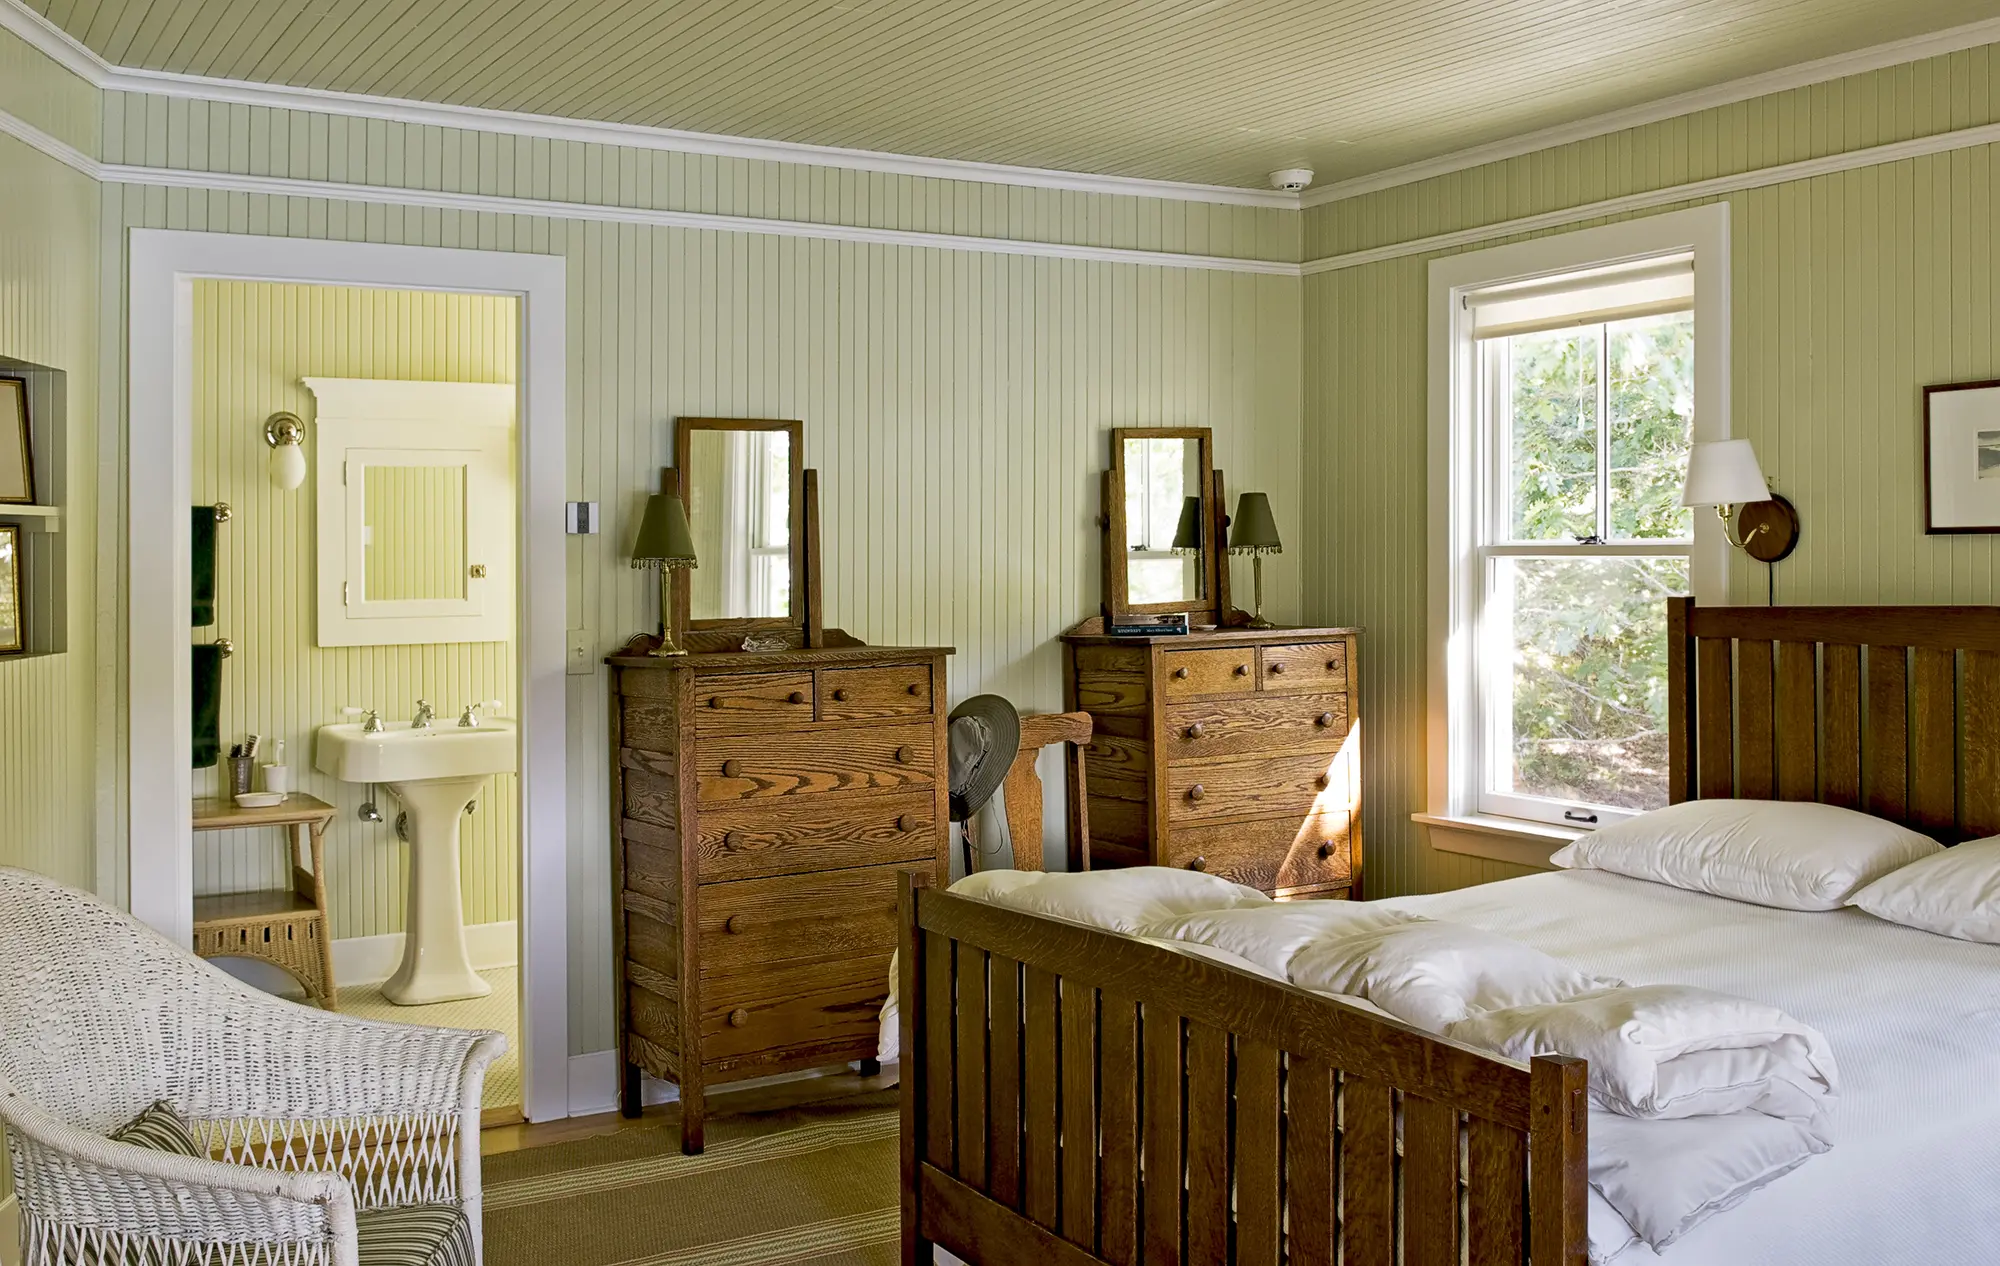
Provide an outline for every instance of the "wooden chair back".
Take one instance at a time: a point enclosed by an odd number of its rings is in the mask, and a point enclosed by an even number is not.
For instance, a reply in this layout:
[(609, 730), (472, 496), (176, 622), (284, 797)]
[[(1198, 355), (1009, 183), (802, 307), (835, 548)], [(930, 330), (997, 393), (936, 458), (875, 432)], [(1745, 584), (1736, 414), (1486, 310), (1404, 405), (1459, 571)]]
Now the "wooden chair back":
[[(1068, 870), (1088, 871), (1090, 859), (1085, 788), (1084, 752), (1093, 730), (1092, 717), (1086, 712), (1022, 715), (1019, 749), (1003, 785), (1001, 797), (1016, 870), (1044, 870), (1044, 842), (1042, 836), (1044, 787), (1035, 765), (1042, 749), (1057, 742), (1069, 745), (1067, 773), (1074, 782), (1076, 793), (1068, 798), (1070, 806)], [(979, 855), (977, 848), (970, 850), (975, 862)]]

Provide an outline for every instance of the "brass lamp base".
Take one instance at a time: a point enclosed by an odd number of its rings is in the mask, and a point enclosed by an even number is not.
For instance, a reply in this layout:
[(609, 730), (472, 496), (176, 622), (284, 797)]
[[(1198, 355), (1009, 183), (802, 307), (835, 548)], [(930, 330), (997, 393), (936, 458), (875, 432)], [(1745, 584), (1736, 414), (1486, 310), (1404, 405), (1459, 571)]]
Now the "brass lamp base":
[(674, 627), (671, 582), (673, 566), (662, 566), (657, 568), (660, 584), (661, 622), (658, 646), (646, 653), (651, 656), (664, 658), (686, 655), (688, 651), (681, 643)]
[(1275, 623), (1262, 615), (1262, 580), (1261, 567), (1263, 554), (1261, 551), (1252, 555), (1253, 577), (1253, 612), (1252, 617), (1245, 626), (1251, 629), (1261, 630), (1275, 628)]

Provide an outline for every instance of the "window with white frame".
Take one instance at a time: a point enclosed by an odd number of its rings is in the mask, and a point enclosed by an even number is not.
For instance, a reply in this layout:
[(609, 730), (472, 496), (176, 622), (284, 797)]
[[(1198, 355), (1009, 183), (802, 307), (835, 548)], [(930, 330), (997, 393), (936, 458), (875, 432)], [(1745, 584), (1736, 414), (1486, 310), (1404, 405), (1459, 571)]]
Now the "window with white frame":
[[(1696, 252), (1681, 248), (1574, 262), (1525, 276), (1507, 274), (1446, 290), (1451, 312), (1448, 539), (1454, 544), (1432, 566), (1445, 566), (1446, 622), (1433, 628), (1449, 681), (1447, 803), (1432, 810), (1591, 827), (1668, 803), (1667, 597), (1692, 591), (1700, 564), (1694, 514), (1678, 504), (1697, 429), (1697, 349), (1710, 350), (1696, 302)], [(1554, 264), (1561, 250), (1544, 245), (1539, 254)]]

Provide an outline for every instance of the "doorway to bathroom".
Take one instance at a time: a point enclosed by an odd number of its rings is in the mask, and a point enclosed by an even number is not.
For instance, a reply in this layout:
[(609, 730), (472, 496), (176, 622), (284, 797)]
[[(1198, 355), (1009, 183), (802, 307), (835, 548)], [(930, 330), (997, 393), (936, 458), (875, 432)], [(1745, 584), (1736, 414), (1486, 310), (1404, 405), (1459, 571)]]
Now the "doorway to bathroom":
[[(134, 913), (260, 986), (352, 1015), (507, 1032), (510, 1055), (488, 1073), (488, 1122), (568, 1114), (562, 642), (562, 261), (545, 256), (137, 230), (132, 241), (130, 423), (130, 891)], [(216, 916), (290, 890), (288, 937), (318, 921), (319, 953), (231, 953), (257, 940), (209, 937)]]
[[(204, 278), (193, 283), (191, 500), (194, 510), (194, 899), (196, 948), (251, 983), (362, 1017), (505, 1032), (510, 1051), (489, 1070), (483, 1101), (489, 1121), (520, 1116), (518, 739), (509, 705), (518, 678), (514, 619), (515, 394), (520, 375), (518, 297)], [(283, 812), (326, 815), (300, 851), (296, 824), (231, 826), (241, 812)], [(393, 764), (399, 752), (449, 752), (456, 776), (418, 778)], [(261, 937), (253, 896), (262, 892), (298, 938)], [(319, 935), (326, 952), (295, 952)]]

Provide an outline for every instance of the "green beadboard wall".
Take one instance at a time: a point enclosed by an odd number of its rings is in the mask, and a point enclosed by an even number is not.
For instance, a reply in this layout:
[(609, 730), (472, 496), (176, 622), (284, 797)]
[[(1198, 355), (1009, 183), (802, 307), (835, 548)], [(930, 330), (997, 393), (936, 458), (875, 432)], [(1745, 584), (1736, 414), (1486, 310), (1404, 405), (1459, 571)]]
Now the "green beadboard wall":
[[(1993, 240), (2000, 204), (2000, 147), (1982, 146), (1732, 193), (1732, 431), (1754, 442), (1767, 475), (1798, 506), (1805, 525), (1799, 550), (1774, 573), (1779, 603), (1988, 603), (2000, 601), (2000, 537), (1925, 537), (1922, 530), (1920, 389), (1924, 384), (2000, 377), (2000, 273)], [(1362, 707), (1370, 735), (1365, 824), (1372, 894), (1430, 891), (1519, 874), (1519, 868), (1431, 850), (1408, 815), (1425, 807), (1424, 752), (1428, 253), (1312, 275), (1305, 280), (1305, 465), (1308, 472), (1306, 610), (1311, 619), (1368, 625)], [(1306, 213), (1309, 256), (1355, 251), (1721, 175), (1987, 123), (2000, 116), (1999, 53), (1991, 46), (1755, 100), (1320, 207)], [(1731, 601), (1762, 604), (1767, 577), (1762, 566), (1741, 562), (1730, 573)]]
[[(874, 643), (953, 644), (952, 696), (994, 689), (1037, 711), (1061, 707), (1055, 636), (1098, 604), (1097, 481), (1113, 425), (1211, 424), (1230, 487), (1267, 489), (1282, 523), (1300, 523), (1300, 286), (1294, 278), (1048, 259), (215, 192), (106, 186), (105, 268), (122, 278), (128, 228), (204, 229), (559, 253), (569, 265), (569, 496), (603, 503), (604, 534), (571, 539), (567, 618), (606, 651), (656, 621), (654, 588), (624, 560), (642, 500), (672, 456), (672, 419), (680, 414), (803, 418), (807, 461), (822, 472), (828, 620)], [(611, 1045), (604, 683), (597, 674), (569, 677), (569, 824), (572, 1053)], [(1296, 554), (1269, 568), (1274, 615), (1294, 619), (1299, 611)], [(123, 401), (123, 340), (106, 354), (109, 400)], [(122, 454), (122, 407), (106, 417), (108, 448)], [(114, 541), (101, 566), (123, 568)], [(163, 153), (186, 139), (160, 135)], [(578, 196), (613, 196), (587, 183)]]
[[(229, 503), (234, 515), (217, 529), (217, 622), (194, 632), (198, 643), (226, 635), (237, 649), (225, 663), (220, 732), (225, 746), (254, 731), (268, 744), (284, 739), (294, 787), (338, 806), (326, 836), (330, 915), (336, 939), (403, 931), (408, 848), (395, 837), (393, 796), (381, 794), (384, 822), (372, 825), (356, 819), (366, 788), (334, 779), (312, 768), (313, 730), (341, 719), (342, 706), (374, 706), (391, 720), (408, 719), (419, 696), (430, 699), (446, 724), (464, 703), (516, 695), (513, 645), (505, 642), (322, 648), (316, 644), (315, 589), (316, 515), (312, 481), (289, 493), (271, 485), (262, 422), (284, 409), (306, 418), (310, 440), (315, 401), (304, 376), (509, 384), (517, 379), (518, 301), (503, 297), (201, 279), (194, 289), (192, 498), (196, 504)], [(468, 924), (515, 919), (519, 867), (516, 777), (499, 775), (462, 826), (462, 902)], [(288, 873), (275, 830), (200, 833), (195, 840), (196, 893), (231, 892), (286, 886)], [(214, 794), (215, 769), (195, 770), (195, 795)]]

